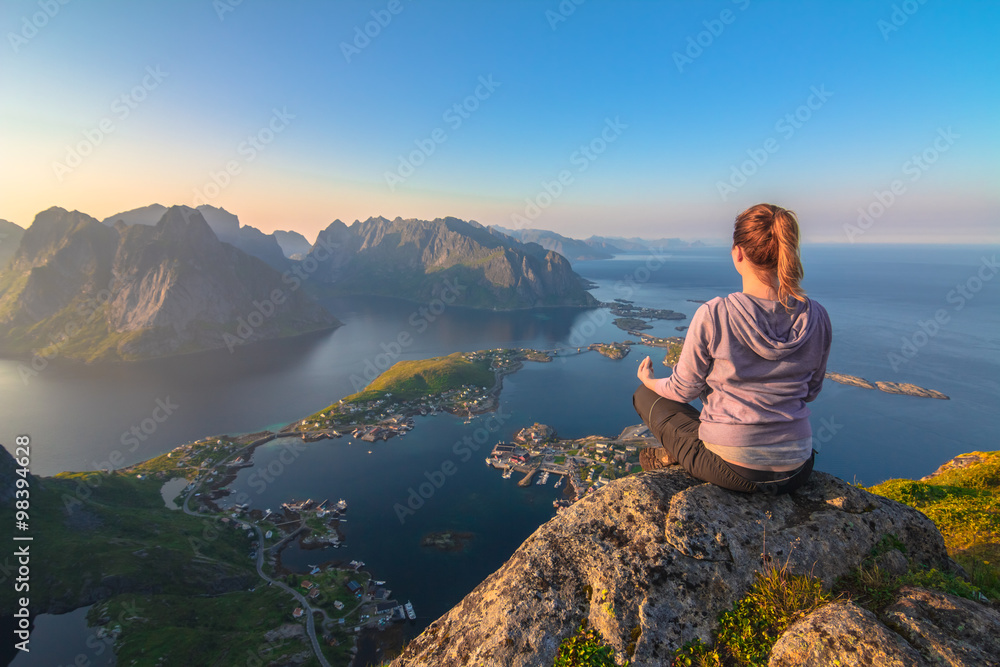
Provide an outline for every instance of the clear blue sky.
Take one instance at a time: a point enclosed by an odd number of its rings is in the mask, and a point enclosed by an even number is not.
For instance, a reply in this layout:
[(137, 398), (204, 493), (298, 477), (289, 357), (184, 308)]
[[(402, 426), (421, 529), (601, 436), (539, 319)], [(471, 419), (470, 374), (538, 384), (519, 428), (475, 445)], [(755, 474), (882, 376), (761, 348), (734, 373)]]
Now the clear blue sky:
[[(723, 238), (737, 212), (758, 201), (774, 201), (798, 211), (806, 240), (841, 242), (997, 242), (1000, 238), (1000, 5), (994, 2), (890, 1), (848, 2), (665, 2), (400, 0), (334, 2), (188, 1), (120, 3), (6, 0), (0, 13), (0, 215), (25, 227), (37, 212), (54, 204), (100, 217), (153, 202), (221, 205), (262, 230), (297, 228), (311, 238), (335, 218), (455, 216), (497, 225), (547, 228), (580, 238), (593, 234)], [(859, 226), (859, 207), (873, 214)], [(452, 108), (468, 99), (464, 117)], [(367, 28), (375, 37), (354, 41)]]

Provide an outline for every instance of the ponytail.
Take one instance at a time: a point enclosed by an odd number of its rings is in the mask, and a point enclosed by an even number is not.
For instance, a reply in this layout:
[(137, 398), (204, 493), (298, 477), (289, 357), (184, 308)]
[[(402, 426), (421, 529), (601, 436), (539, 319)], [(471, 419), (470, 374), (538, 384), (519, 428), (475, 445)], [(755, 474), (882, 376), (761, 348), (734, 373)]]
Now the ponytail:
[(795, 215), (792, 211), (770, 204), (759, 204), (749, 208), (736, 218), (732, 245), (740, 247), (749, 261), (759, 272), (759, 276), (767, 282), (771, 275), (776, 275), (778, 282), (778, 301), (791, 313), (794, 309), (792, 301), (806, 302), (806, 294), (799, 284), (804, 274), (799, 252), (799, 227)]

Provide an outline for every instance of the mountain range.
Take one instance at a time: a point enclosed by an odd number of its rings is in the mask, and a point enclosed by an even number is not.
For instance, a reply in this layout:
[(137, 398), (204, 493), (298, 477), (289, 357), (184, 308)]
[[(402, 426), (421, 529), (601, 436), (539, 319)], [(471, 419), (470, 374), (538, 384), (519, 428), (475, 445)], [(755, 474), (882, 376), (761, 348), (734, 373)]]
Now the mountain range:
[(317, 258), (317, 280), (329, 284), (336, 293), (396, 296), (424, 303), (439, 297), (446, 290), (450, 291), (448, 304), (498, 310), (547, 306), (596, 306), (598, 301), (586, 291), (587, 284), (573, 269), (566, 258), (535, 243), (522, 243), (508, 236), (495, 233), (480, 224), (449, 217), (430, 221), (376, 217), (348, 226), (337, 219), (320, 233), (306, 260)]
[(550, 306), (597, 306), (585, 283), (562, 255), (533, 242), (524, 243), (480, 224), (446, 217), (432, 221), (374, 218), (348, 226), (337, 219), (312, 244), (295, 232), (268, 234), (240, 224), (237, 216), (217, 207), (164, 206), (156, 204), (116, 214), (102, 221), (80, 212), (54, 207), (39, 213), (27, 231), (11, 224), (0, 226), (0, 248), (12, 253), (0, 273), (0, 355), (34, 355), (33, 366), (53, 356), (86, 360), (132, 360), (226, 347), (339, 326), (339, 322), (317, 299), (333, 295), (383, 295), (429, 303), (440, 298), (445, 304), (498, 310)]
[(5, 265), (15, 253), (20, 243), (20, 240), (24, 233), (24, 229), (17, 225), (6, 220), (0, 219), (0, 269)]
[(199, 210), (181, 206), (166, 208), (153, 226), (134, 217), (131, 226), (123, 219), (109, 226), (86, 214), (54, 207), (40, 213), (23, 235), (15, 255), (0, 276), (0, 353), (22, 355), (34, 352), (32, 369), (54, 356), (88, 360), (131, 360), (204, 350), (334, 327), (340, 323), (310, 296), (292, 288), (273, 267), (219, 239)]
[(521, 229), (515, 230), (494, 226), (492, 229), (525, 243), (533, 242), (561, 254), (571, 261), (584, 260), (609, 259), (615, 254), (646, 253), (664, 250), (672, 250), (705, 246), (701, 241), (687, 241), (677, 238), (645, 239), (637, 237), (630, 238), (594, 236), (581, 240), (564, 236), (552, 231), (535, 229)]

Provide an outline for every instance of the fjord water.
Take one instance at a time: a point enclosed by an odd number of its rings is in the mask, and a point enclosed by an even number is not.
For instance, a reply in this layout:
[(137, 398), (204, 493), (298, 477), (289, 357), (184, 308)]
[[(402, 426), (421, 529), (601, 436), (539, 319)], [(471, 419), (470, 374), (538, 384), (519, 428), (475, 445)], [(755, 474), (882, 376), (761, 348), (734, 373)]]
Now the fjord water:
[[(0, 441), (10, 445), (15, 434), (31, 434), (36, 474), (103, 467), (115, 455), (133, 463), (207, 434), (247, 432), (292, 422), (354, 391), (370, 370), (393, 361), (501, 346), (569, 350), (585, 344), (627, 339), (604, 309), (553, 309), (500, 313), (450, 308), (434, 316), (415, 304), (384, 299), (339, 299), (328, 305), (345, 324), (335, 331), (199, 355), (129, 365), (87, 366), (54, 362), (36, 375), (22, 380), (17, 361), (0, 361), (0, 394), (4, 412)], [(562, 491), (533, 485), (525, 490), (483, 465), (483, 451), (535, 420), (550, 424), (564, 437), (615, 433), (638, 420), (630, 404), (638, 361), (649, 353), (660, 375), (662, 351), (637, 346), (624, 361), (612, 361), (594, 353), (561, 357), (549, 364), (530, 363), (504, 381), (499, 425), (483, 416), (467, 425), (448, 414), (418, 419), (416, 429), (405, 437), (373, 445), (342, 440), (311, 444), (269, 482), (254, 476), (280, 456), (288, 441), (276, 441), (257, 451), (255, 467), (242, 472), (231, 488), (250, 495), (253, 507), (272, 508), (289, 499), (345, 498), (350, 504), (344, 549), (286, 552), (286, 563), (302, 568), (327, 558), (359, 558), (402, 599), (412, 599), (420, 616), (416, 631), (445, 611), (505, 561), (520, 542), (552, 514), (551, 501)], [(909, 382), (949, 394), (950, 402), (894, 395), (827, 382), (812, 408), (814, 433), (823, 436), (816, 468), (869, 485), (890, 477), (921, 477), (958, 452), (993, 448), (1000, 423), (1000, 280), (995, 277), (996, 246), (859, 246), (804, 247), (805, 289), (829, 310), (835, 335), (828, 369), (878, 380)], [(602, 301), (623, 298), (692, 315), (700, 302), (741, 288), (726, 248), (700, 248), (651, 257), (622, 256), (609, 260), (573, 263), (576, 270), (600, 286), (592, 292)], [(476, 533), (466, 552), (448, 554), (418, 546), (424, 532), (447, 529)], [(411, 515), (397, 511), (423, 483), (435, 488)], [(686, 322), (660, 321), (649, 334), (675, 336)], [(438, 472), (448, 460), (458, 469), (437, 488)], [(170, 409), (163, 422), (150, 421), (159, 402)], [(464, 436), (484, 442), (477, 452), (461, 441)], [(395, 347), (404, 332), (412, 342)], [(143, 439), (128, 437), (134, 425)]]

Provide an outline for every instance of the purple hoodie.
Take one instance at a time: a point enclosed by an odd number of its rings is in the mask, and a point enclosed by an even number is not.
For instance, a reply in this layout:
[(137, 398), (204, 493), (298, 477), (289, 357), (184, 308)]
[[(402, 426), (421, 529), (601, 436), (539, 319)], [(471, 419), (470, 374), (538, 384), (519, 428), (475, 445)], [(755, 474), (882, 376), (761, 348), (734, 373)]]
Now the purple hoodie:
[(805, 404), (815, 399), (822, 386), (832, 338), (831, 324), (826, 310), (816, 301), (796, 302), (795, 312), (789, 314), (779, 302), (737, 292), (724, 297), (716, 297), (699, 307), (692, 319), (680, 358), (671, 376), (656, 381), (654, 391), (667, 398), (686, 403), (700, 396), (703, 403), (699, 436), (706, 443), (732, 447), (766, 445), (811, 437), (810, 411)]

